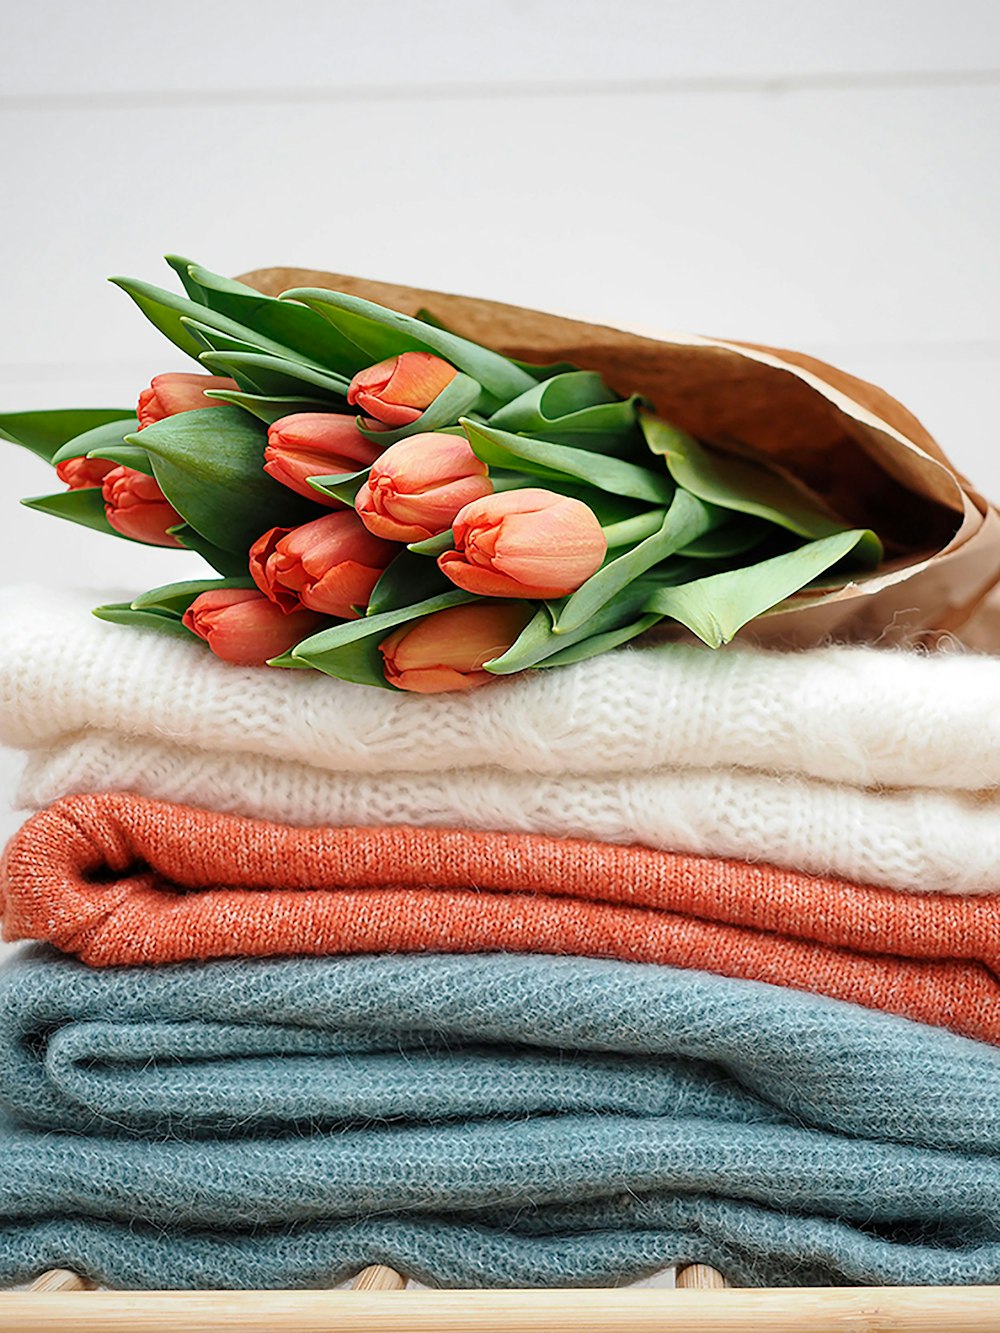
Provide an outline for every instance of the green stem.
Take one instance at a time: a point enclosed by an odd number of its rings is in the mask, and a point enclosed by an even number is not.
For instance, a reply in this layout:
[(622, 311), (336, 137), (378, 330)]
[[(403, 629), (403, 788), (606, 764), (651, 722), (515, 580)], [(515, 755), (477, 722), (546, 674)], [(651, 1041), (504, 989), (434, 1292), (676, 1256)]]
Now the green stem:
[(682, 488), (678, 488), (668, 511), (660, 511), (660, 524), (654, 532), (600, 569), (567, 599), (558, 615), (554, 630), (558, 636), (580, 628), (606, 604), (639, 576), (688, 545), (727, 517), (725, 511), (701, 501)]
[(652, 536), (660, 530), (668, 511), (662, 507), (646, 511), (630, 518), (606, 525), (603, 530), (609, 548), (630, 546)]

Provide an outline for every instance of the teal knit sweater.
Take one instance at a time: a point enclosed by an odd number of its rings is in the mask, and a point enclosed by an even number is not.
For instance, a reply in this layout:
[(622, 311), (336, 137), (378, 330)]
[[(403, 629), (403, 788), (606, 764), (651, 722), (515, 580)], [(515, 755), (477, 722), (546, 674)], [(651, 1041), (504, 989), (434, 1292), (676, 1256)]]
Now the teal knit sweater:
[(740, 1283), (963, 1283), (1000, 1281), (1000, 1051), (910, 1022), (810, 995), (688, 971), (580, 959), (501, 956), (265, 960), (99, 971), (35, 949), (0, 968), (0, 1100), (11, 1118), (0, 1127), (0, 1282), (18, 1281), (47, 1266), (68, 1265), (115, 1286), (324, 1286), (372, 1262), (385, 1262), (425, 1282), (454, 1285), (602, 1283), (639, 1277), (673, 1262), (709, 1261)]

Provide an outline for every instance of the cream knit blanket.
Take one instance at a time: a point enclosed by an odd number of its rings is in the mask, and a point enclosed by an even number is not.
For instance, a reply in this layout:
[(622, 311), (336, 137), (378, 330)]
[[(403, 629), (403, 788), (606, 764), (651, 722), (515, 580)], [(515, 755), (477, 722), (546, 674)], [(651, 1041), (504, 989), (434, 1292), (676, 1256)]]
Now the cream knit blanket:
[(719, 652), (673, 644), (626, 649), (565, 669), (536, 672), (464, 695), (421, 697), (351, 685), (313, 674), (228, 667), (194, 643), (104, 624), (87, 614), (101, 596), (15, 589), (0, 595), (0, 741), (31, 752), (21, 792), (22, 804), (36, 807), (66, 793), (115, 789), (296, 823), (405, 823), (535, 831), (747, 857), (899, 888), (959, 892), (1000, 891), (1000, 661), (958, 651), (927, 654), (844, 646), (791, 654), (735, 649)]

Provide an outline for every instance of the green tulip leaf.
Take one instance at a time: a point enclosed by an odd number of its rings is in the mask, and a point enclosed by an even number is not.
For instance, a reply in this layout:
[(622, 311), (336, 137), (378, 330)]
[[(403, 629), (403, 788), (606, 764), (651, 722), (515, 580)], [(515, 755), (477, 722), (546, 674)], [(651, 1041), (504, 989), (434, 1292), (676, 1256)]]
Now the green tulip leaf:
[(145, 428), (139, 436), (128, 437), (125, 443), (140, 445), (151, 457), (155, 477), (170, 503), (194, 529), (215, 546), (244, 556), (258, 536), (273, 526), (294, 527), (320, 515), (324, 511), (273, 480), (263, 471), (263, 455), (267, 430), (246, 413), (232, 406), (193, 410), (168, 417)]
[(241, 577), (187, 580), (157, 587), (138, 596), (130, 604), (132, 608), (138, 611), (155, 612), (162, 615), (170, 615), (180, 618), (196, 598), (204, 592), (229, 589), (254, 589), (255, 585), (250, 577), (245, 574)]
[(110, 409), (68, 409), (0, 414), (0, 437), (28, 449), (47, 462), (52, 462), (55, 454), (69, 441), (102, 426), (119, 421), (127, 428), (135, 421), (134, 408)]
[(535, 665), (561, 646), (552, 631), (553, 615), (547, 604), (542, 604), (514, 642), (501, 656), (484, 663), (484, 669), (497, 675), (513, 674)]
[(200, 361), (215, 374), (228, 375), (235, 379), (245, 391), (273, 395), (296, 396), (309, 396), (322, 399), (327, 398), (341, 402), (346, 394), (350, 382), (330, 371), (319, 371), (291, 360), (260, 352), (227, 351), (223, 352), (210, 351), (201, 353)]
[(710, 560), (727, 559), (743, 554), (759, 545), (769, 536), (774, 536), (774, 526), (755, 518), (737, 515), (707, 532), (683, 548), (679, 553), (687, 557)]
[(559, 635), (578, 629), (591, 620), (599, 610), (637, 578), (699, 538), (725, 519), (725, 511), (702, 502), (683, 488), (679, 488), (658, 530), (603, 566), (564, 601), (555, 621), (554, 632)]
[(596, 635), (618, 630), (631, 623), (646, 610), (645, 605), (655, 584), (640, 578), (619, 592), (595, 613), (586, 624), (573, 630), (557, 634), (554, 626), (565, 605), (565, 599), (555, 600), (542, 605), (511, 647), (499, 657), (484, 664), (486, 670), (494, 674), (508, 675), (539, 665), (551, 656)]
[[(49, 461), (55, 466), (64, 461), (87, 456), (102, 458), (118, 462), (117, 458), (110, 457), (111, 451), (125, 450), (130, 457), (135, 451), (132, 447), (124, 445), (125, 436), (138, 431), (138, 420), (132, 415), (96, 426), (70, 438), (53, 453)], [(148, 465), (145, 461), (137, 470), (148, 471)], [(130, 461), (127, 466), (137, 466)]]
[(197, 361), (203, 349), (188, 329), (181, 323), (181, 316), (186, 315), (201, 319), (205, 314), (207, 309), (185, 297), (181, 297), (146, 282), (116, 276), (109, 279), (111, 283), (119, 287), (128, 294), (151, 323), (182, 351)]
[[(109, 280), (128, 294), (155, 327), (179, 348), (197, 361), (205, 348), (184, 321), (191, 320), (244, 342), (260, 351), (286, 358), (303, 360), (299, 350), (269, 336), (268, 331), (271, 325), (266, 312), (263, 316), (259, 305), (275, 299), (253, 294), (257, 299), (252, 304), (257, 324), (253, 327), (243, 324), (216, 310), (143, 281), (115, 276)], [(340, 372), (340, 365), (330, 365), (330, 369)], [(330, 332), (336, 340), (335, 331)]]
[(424, 557), (436, 557), (445, 552), (454, 549), (454, 534), (451, 528), (444, 532), (419, 542), (410, 543), (406, 548), (412, 553)]
[[(537, 365), (514, 358), (509, 358), (513, 364), (526, 372), (536, 381), (550, 378), (556, 375), (576, 371), (577, 367), (567, 362), (562, 362), (545, 365)], [(416, 312), (415, 318), (419, 321), (430, 325), (437, 329), (450, 331), (448, 325), (430, 310), (423, 307)]]
[(599, 373), (584, 371), (574, 371), (556, 376), (533, 387), (495, 412), (488, 422), (493, 427), (559, 444), (570, 445), (603, 453), (637, 455), (642, 446), (636, 408), (641, 399), (636, 395), (624, 400), (610, 390)]
[(367, 467), (353, 473), (308, 477), (308, 484), (320, 494), (328, 495), (353, 508), (358, 493), (368, 479), (371, 468)]
[(367, 610), (367, 617), (397, 610), (413, 603), (423, 601), (454, 589), (454, 585), (439, 569), (436, 563), (404, 548), (388, 565), (372, 593)]
[(199, 555), (214, 569), (225, 578), (246, 579), (248, 566), (248, 554), (229, 551), (216, 546), (187, 523), (180, 523), (168, 530), (183, 546)]
[(330, 401), (317, 398), (306, 398), (291, 396), (273, 396), (252, 394), (240, 391), (226, 390), (211, 390), (206, 392), (206, 396), (238, 407), (269, 425), (292, 414), (308, 412), (330, 412)]
[(354, 296), (315, 288), (301, 288), (282, 293), (282, 300), (300, 302), (318, 312), (368, 355), (372, 364), (407, 351), (426, 351), (443, 358), (476, 381), (496, 400), (496, 406), (522, 394), (535, 383), (533, 377), (504, 356), (435, 326)]
[(360, 431), (367, 438), (387, 448), (398, 441), (413, 435), (431, 432), (438, 432), (449, 426), (456, 426), (460, 418), (477, 409), (483, 398), (482, 386), (467, 375), (460, 373), (453, 378), (416, 420), (408, 425), (388, 430), (372, 430), (359, 424)]
[(195, 280), (191, 273), (193, 261), (177, 255), (167, 254), (164, 258), (169, 267), (174, 271), (180, 280), (188, 297), (193, 301), (200, 304), (207, 305), (205, 289)]
[(108, 523), (101, 489), (97, 487), (66, 491), (52, 495), (26, 498), (21, 501), (24, 506), (42, 513), (65, 519), (126, 541), (133, 540), (119, 533)]
[[(786, 475), (755, 460), (711, 452), (685, 432), (653, 416), (642, 413), (641, 424), (647, 443), (653, 453), (664, 457), (669, 471), (677, 483), (707, 502), (764, 519), (808, 539), (827, 537), (844, 531), (845, 525), (815, 497)], [(881, 559), (881, 547), (874, 533), (867, 533), (860, 539), (869, 559)]]
[[(197, 265), (191, 265), (189, 272), (205, 294), (205, 302), (215, 313), (254, 331), (273, 345), (288, 349), (286, 353), (298, 361), (304, 359), (318, 368), (328, 369), (350, 380), (357, 372), (371, 364), (365, 352), (316, 311), (290, 301), (267, 296), (246, 285), (213, 273)], [(209, 319), (208, 324), (217, 327), (214, 321)]]
[(137, 610), (128, 602), (102, 605), (93, 609), (92, 614), (97, 618), (108, 622), (157, 631), (196, 642), (202, 642), (199, 637), (185, 627), (179, 618), (154, 611)]
[(116, 447), (112, 446), (89, 451), (87, 457), (108, 461), (120, 466), (124, 466), (150, 476), (154, 475), (153, 468), (147, 453), (142, 449), (135, 446), (123, 444)]
[[(594, 488), (575, 478), (555, 474), (545, 479), (546, 488), (556, 493), (580, 500), (592, 510), (603, 528), (616, 527), (632, 522), (650, 512), (641, 502)], [(539, 478), (526, 472), (517, 472), (502, 468), (490, 467), (489, 475), (496, 494), (539, 485)], [(659, 526), (658, 521), (650, 531)], [(632, 537), (624, 540), (636, 540)]]
[(664, 618), (656, 613), (644, 615), (633, 621), (618, 628), (588, 637), (569, 647), (557, 652), (537, 663), (536, 669), (547, 669), (551, 667), (565, 666), (597, 656), (623, 645), (654, 626)]
[[(273, 668), (307, 671), (315, 670), (306, 661), (295, 659), (289, 651), (267, 661), (266, 665)], [(373, 680), (372, 684), (379, 684)]]
[(846, 530), (802, 545), (792, 550), (753, 565), (698, 578), (679, 586), (658, 589), (647, 600), (643, 610), (678, 620), (711, 647), (715, 648), (731, 641), (738, 631), (755, 618), (779, 605), (850, 554), (863, 560), (867, 557), (873, 535), (868, 530)]
[(576, 479), (613, 495), (632, 498), (656, 505), (670, 505), (676, 488), (668, 475), (620, 459), (595, 452), (523, 437), (464, 419), (461, 423), (476, 455), (490, 467), (508, 468), (529, 473), (542, 480)]
[(253, 342), (217, 330), (191, 317), (181, 316), (181, 323), (203, 346), (204, 351), (217, 352), (234, 352), (259, 353), (261, 348)]
[[(331, 676), (353, 682), (394, 689), (385, 678), (382, 659), (378, 646), (396, 628), (447, 608), (480, 600), (473, 594), (455, 589), (399, 609), (340, 624), (321, 631), (295, 646), (289, 655), (294, 661), (311, 666)], [(277, 664), (284, 664), (284, 659), (274, 659)]]
[(533, 385), (517, 398), (508, 402), (496, 413), (494, 423), (500, 428), (515, 432), (548, 426), (557, 420), (591, 407), (622, 402), (621, 398), (609, 388), (600, 374), (592, 371), (572, 370)]

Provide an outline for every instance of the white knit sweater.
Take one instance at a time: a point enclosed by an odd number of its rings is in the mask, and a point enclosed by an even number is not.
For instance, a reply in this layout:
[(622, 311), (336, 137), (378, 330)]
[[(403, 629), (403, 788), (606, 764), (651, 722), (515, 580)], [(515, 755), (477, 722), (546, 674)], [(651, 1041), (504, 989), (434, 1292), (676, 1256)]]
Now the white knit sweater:
[(839, 646), (798, 654), (666, 646), (622, 650), (571, 668), (540, 672), (463, 695), (420, 697), (350, 685), (310, 673), (239, 669), (220, 663), (198, 645), (100, 623), (86, 613), (100, 597), (10, 590), (0, 597), (0, 740), (31, 752), (21, 796), (32, 807), (69, 792), (118, 789), (301, 824), (400, 822), (548, 832), (758, 859), (900, 888), (957, 892), (1000, 891), (1000, 712), (1000, 661), (958, 652), (931, 655)]

